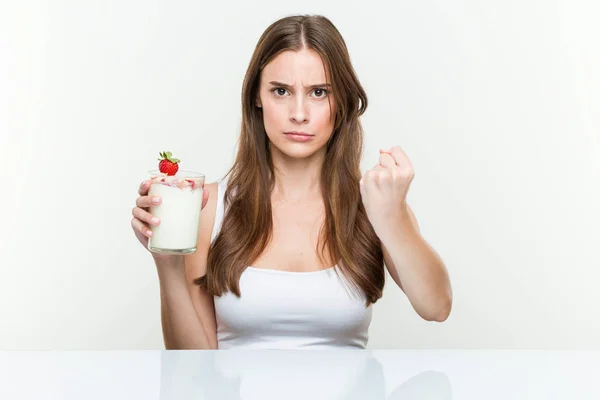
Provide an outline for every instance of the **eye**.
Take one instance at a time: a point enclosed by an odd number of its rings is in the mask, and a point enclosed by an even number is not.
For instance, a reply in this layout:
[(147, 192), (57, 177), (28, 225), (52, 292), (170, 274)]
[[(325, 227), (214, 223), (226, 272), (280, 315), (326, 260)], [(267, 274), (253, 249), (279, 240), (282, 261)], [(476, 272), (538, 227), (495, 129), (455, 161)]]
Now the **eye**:
[(322, 88), (318, 88), (314, 90), (314, 93), (317, 94), (316, 98), (325, 98), (328, 93), (327, 89)]
[(285, 95), (287, 91), (285, 90), (287, 89), (282, 88), (278, 87), (280, 88), (275, 88), (271, 90), (271, 92), (275, 93), (276, 97), (281, 97)]

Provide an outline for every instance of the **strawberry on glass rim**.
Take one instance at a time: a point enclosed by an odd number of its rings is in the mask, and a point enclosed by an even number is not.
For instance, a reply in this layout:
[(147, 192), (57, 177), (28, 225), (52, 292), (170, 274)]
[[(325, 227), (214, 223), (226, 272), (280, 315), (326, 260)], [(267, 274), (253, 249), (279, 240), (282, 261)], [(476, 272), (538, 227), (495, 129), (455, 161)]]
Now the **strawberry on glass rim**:
[(176, 174), (179, 168), (179, 164), (180, 160), (172, 157), (172, 153), (168, 151), (159, 153), (160, 156), (159, 161), (159, 171), (169, 176), (172, 176)]
[(174, 157), (170, 151), (159, 152), (160, 157), (159, 160), (158, 170), (149, 171), (151, 183), (157, 183), (182, 189), (187, 188), (191, 188), (192, 190), (203, 189), (204, 185), (204, 176), (205, 175), (189, 171), (183, 171), (179, 169), (180, 160)]

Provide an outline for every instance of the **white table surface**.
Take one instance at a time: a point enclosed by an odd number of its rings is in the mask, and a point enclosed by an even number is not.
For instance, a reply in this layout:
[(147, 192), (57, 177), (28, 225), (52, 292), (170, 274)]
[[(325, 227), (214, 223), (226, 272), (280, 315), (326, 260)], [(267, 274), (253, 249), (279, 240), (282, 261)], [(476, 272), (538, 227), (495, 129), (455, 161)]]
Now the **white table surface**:
[(479, 399), (570, 399), (600, 399), (600, 351), (492, 350), (396, 350), (208, 351), (157, 351), (0, 351), (0, 399), (215, 399), (219, 400), (238, 399), (301, 399), (305, 400), (328, 399), (394, 400), (405, 399)]

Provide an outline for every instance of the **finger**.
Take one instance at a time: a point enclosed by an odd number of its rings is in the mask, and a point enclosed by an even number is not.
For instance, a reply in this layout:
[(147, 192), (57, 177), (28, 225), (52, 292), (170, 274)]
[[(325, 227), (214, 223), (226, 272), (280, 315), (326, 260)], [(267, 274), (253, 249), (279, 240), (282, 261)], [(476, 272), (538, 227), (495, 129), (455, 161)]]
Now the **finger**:
[(153, 216), (153, 215), (139, 207), (134, 207), (132, 210), (132, 215), (136, 218), (150, 225), (158, 226), (160, 223), (160, 219)]
[(140, 185), (138, 189), (138, 193), (140, 196), (144, 196), (147, 195), (150, 186), (150, 182), (146, 180), (145, 179)]
[(377, 173), (376, 177), (375, 182), (379, 188), (385, 188), (389, 187), (392, 177), (392, 173), (393, 173), (390, 169), (386, 168), (382, 168), (382, 170)]
[(397, 165), (393, 157), (388, 153), (381, 153), (379, 159), (379, 161), (380, 165), (386, 168), (392, 168), (397, 166)]
[(371, 170), (366, 171), (361, 179), (361, 183), (364, 184), (368, 184), (374, 180), (376, 173), (373, 169), (369, 169)]
[(140, 220), (136, 218), (133, 218), (131, 222), (133, 229), (139, 232), (144, 236), (149, 238), (153, 235), (152, 231), (149, 228), (149, 227)]
[(400, 146), (395, 146), (390, 150), (391, 154), (391, 155), (394, 159), (397, 165), (406, 168), (412, 169), (412, 164), (409, 159), (405, 152), (404, 152)]
[(201, 209), (203, 209), (206, 205), (208, 201), (210, 193), (207, 189), (203, 189), (203, 195)]
[(372, 168), (367, 171), (366, 172), (361, 179), (361, 185), (365, 185), (369, 186), (373, 185), (377, 185), (378, 177), (378, 176), (381, 172), (385, 170), (381, 165), (377, 164)]
[(158, 196), (141, 196), (136, 199), (136, 206), (142, 208), (147, 208), (151, 206), (161, 205), (162, 199)]

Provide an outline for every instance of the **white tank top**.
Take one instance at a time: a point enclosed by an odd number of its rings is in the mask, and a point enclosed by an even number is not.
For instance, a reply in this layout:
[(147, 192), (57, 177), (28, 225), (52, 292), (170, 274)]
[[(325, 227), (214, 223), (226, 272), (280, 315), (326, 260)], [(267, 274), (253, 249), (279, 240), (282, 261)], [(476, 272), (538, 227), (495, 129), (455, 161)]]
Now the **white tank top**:
[[(248, 266), (240, 277), (240, 298), (229, 292), (214, 299), (217, 327), (218, 349), (286, 349), (309, 348), (365, 348), (368, 341), (368, 331), (372, 316), (372, 306), (365, 307), (365, 297), (355, 295), (344, 282), (341, 272), (336, 274), (335, 267), (313, 272), (294, 272), (260, 268)], [(218, 196), (212, 236), (213, 241), (219, 232), (225, 211), (224, 200), (226, 181), (220, 180), (218, 186)]]

